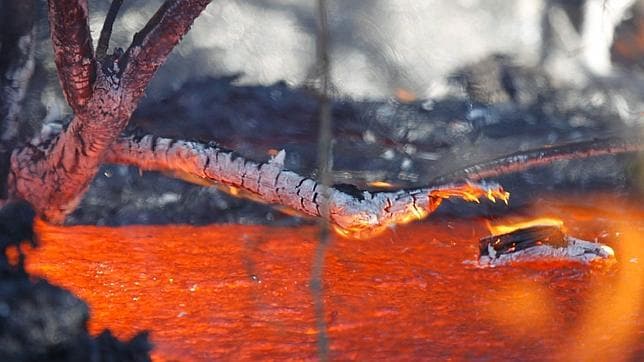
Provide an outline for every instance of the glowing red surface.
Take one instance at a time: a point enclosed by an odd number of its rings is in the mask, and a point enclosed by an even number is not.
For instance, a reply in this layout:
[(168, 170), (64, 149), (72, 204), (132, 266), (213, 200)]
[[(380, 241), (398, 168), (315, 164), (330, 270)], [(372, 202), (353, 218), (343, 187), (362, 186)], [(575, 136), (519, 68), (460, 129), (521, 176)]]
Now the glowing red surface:
[[(550, 358), (566, 360), (622, 360), (644, 355), (644, 254), (643, 250), (644, 211), (619, 200), (604, 199), (589, 207), (572, 207), (564, 201), (542, 201), (535, 206), (536, 214), (563, 218), (571, 235), (608, 244), (616, 249), (617, 262), (588, 265), (561, 263), (480, 269), (474, 266), (478, 239), (487, 234), (484, 220), (435, 221), (406, 225), (372, 240), (358, 241), (335, 238), (327, 254), (324, 278), (324, 298), (332, 359), (473, 359), (477, 358), (535, 360)], [(155, 360), (270, 359), (313, 359), (317, 358), (315, 323), (309, 281), (317, 230), (313, 227), (283, 228), (238, 225), (201, 227), (179, 226), (127, 227), (56, 227), (38, 224), (42, 247), (28, 254), (28, 269), (68, 288), (89, 302), (92, 311), (91, 330), (95, 333), (108, 327), (122, 338), (130, 338), (136, 331), (151, 330)]]

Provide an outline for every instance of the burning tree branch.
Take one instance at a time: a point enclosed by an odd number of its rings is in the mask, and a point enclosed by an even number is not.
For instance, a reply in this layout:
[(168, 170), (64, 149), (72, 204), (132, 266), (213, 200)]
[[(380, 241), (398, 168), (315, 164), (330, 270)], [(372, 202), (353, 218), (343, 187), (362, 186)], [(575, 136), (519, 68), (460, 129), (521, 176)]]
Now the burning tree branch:
[(110, 149), (104, 160), (108, 163), (136, 166), (143, 170), (168, 171), (189, 181), (199, 184), (223, 185), (230, 192), (257, 201), (285, 206), (307, 216), (322, 217), (321, 206), (329, 205), (329, 221), (340, 234), (355, 238), (368, 238), (391, 226), (425, 218), (438, 207), (443, 199), (453, 197), (475, 202), (482, 198), (507, 200), (509, 194), (495, 183), (475, 182), (484, 178), (498, 176), (539, 166), (556, 161), (583, 158), (601, 155), (642, 151), (644, 147), (640, 141), (612, 139), (573, 143), (557, 147), (535, 149), (479, 164), (434, 180), (431, 186), (416, 189), (373, 193), (347, 187), (326, 189), (313, 179), (301, 176), (283, 168), (284, 151), (266, 163), (257, 163), (243, 158), (212, 143), (206, 144), (145, 135), (120, 138)]
[(31, 203), (40, 215), (51, 222), (60, 223), (76, 206), (102, 163), (106, 151), (123, 131), (147, 84), (172, 49), (187, 31), (194, 20), (210, 1), (167, 0), (141, 32), (136, 35), (130, 47), (121, 60), (118, 56), (108, 57), (96, 68), (93, 56), (87, 20), (87, 2), (79, 0), (52, 1), (48, 3), (53, 42), (60, 79), (68, 101), (76, 113), (68, 127), (51, 141), (35, 146), (28, 146), (14, 151), (11, 161), (11, 170), (8, 183), (12, 195), (26, 200)]
[(119, 139), (106, 155), (106, 163), (133, 165), (143, 170), (166, 171), (189, 175), (193, 178), (230, 187), (255, 200), (284, 206), (308, 216), (320, 217), (324, 206), (328, 207), (329, 221), (341, 235), (357, 238), (367, 238), (391, 226), (425, 218), (438, 207), (443, 199), (456, 197), (475, 202), (482, 198), (507, 200), (509, 195), (498, 184), (469, 183), (451, 184), (438, 187), (375, 193), (356, 190), (327, 189), (314, 180), (284, 169), (283, 164), (285, 155), (283, 151), (267, 163), (258, 163), (246, 160), (212, 144), (176, 140), (147, 135), (142, 137), (128, 137)]

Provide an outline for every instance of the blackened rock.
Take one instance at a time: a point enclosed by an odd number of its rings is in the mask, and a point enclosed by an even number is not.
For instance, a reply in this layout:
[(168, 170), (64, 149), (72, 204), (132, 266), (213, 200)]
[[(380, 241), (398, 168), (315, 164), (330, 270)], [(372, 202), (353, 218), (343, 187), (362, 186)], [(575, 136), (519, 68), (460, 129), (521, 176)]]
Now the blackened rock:
[(89, 316), (88, 306), (80, 299), (64, 289), (53, 285), (43, 279), (30, 277), (24, 269), (22, 253), (18, 263), (12, 263), (8, 260), (5, 252), (8, 247), (16, 247), (19, 251), (21, 242), (28, 241), (35, 247), (35, 235), (33, 229), (34, 211), (26, 202), (11, 202), (0, 210), (0, 361), (150, 361), (149, 353), (152, 348), (145, 333), (139, 334), (127, 343), (120, 342), (108, 332), (104, 332), (95, 340), (88, 334), (87, 323)]
[(100, 335), (95, 338), (100, 356), (100, 362), (116, 362), (125, 361), (140, 362), (149, 361), (149, 351), (153, 348), (149, 341), (149, 337), (147, 332), (140, 333), (133, 337), (129, 342), (123, 343), (113, 336), (109, 330), (105, 330)]
[(0, 210), (0, 248), (4, 249), (9, 246), (18, 246), (25, 241), (29, 241), (33, 247), (36, 243), (35, 235), (33, 231), (33, 221), (35, 217), (35, 213), (32, 207), (27, 203), (23, 201), (16, 201), (8, 204)]
[(92, 348), (92, 341), (86, 330), (86, 324), (89, 317), (87, 305), (70, 293), (43, 280), (31, 281), (25, 273), (16, 273), (11, 276), (6, 276), (0, 280), (0, 360), (7, 361), (72, 361), (89, 360)]

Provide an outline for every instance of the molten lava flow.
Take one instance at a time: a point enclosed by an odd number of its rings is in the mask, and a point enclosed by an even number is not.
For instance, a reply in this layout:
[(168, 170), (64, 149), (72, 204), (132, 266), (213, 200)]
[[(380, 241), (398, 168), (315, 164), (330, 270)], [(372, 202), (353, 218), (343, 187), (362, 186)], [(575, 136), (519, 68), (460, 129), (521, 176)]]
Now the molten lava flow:
[[(644, 210), (641, 205), (622, 199), (589, 195), (583, 202), (556, 197), (540, 201), (534, 207), (535, 213), (560, 218), (574, 236), (613, 245), (618, 251), (616, 264), (538, 263), (513, 267), (481, 269), (473, 266), (479, 238), (487, 234), (483, 221), (436, 219), (409, 225), (364, 242), (334, 238), (327, 251), (323, 281), (326, 318), (332, 360), (387, 360), (404, 358), (412, 360), (641, 360), (644, 350), (641, 332), (644, 328)], [(73, 291), (88, 302), (92, 311), (90, 325), (93, 334), (109, 327), (119, 338), (129, 338), (138, 331), (150, 330), (155, 360), (203, 361), (218, 360), (311, 360), (317, 358), (315, 312), (310, 291), (311, 263), (317, 239), (317, 227), (275, 227), (242, 225), (192, 226), (58, 227), (40, 223), (37, 229), (42, 247), (27, 251), (27, 269)]]

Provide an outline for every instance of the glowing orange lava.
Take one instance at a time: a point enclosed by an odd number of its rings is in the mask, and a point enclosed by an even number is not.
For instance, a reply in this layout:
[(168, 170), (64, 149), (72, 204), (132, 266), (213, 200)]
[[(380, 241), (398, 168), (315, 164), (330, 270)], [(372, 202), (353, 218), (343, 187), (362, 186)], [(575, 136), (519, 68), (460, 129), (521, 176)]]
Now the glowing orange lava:
[[(412, 360), (510, 360), (640, 360), (644, 355), (644, 304), (643, 253), (644, 209), (614, 198), (598, 199), (583, 206), (570, 207), (565, 199), (540, 200), (534, 207), (536, 215), (551, 215), (564, 221), (572, 235), (606, 243), (617, 249), (617, 263), (609, 264), (548, 263), (481, 269), (475, 265), (479, 238), (487, 234), (484, 221), (431, 219), (389, 231), (376, 238), (363, 241), (335, 238), (327, 251), (323, 288), (331, 359), (386, 360), (405, 358)], [(138, 331), (151, 330), (155, 360), (206, 361), (214, 360), (311, 359), (317, 358), (315, 316), (309, 285), (311, 265), (317, 234), (315, 226), (295, 228), (235, 225), (200, 227), (181, 226), (83, 227), (56, 227), (42, 224), (37, 225), (43, 247), (28, 252), (28, 269), (70, 289), (88, 302), (92, 309), (91, 332), (109, 328), (122, 338), (128, 338)]]

